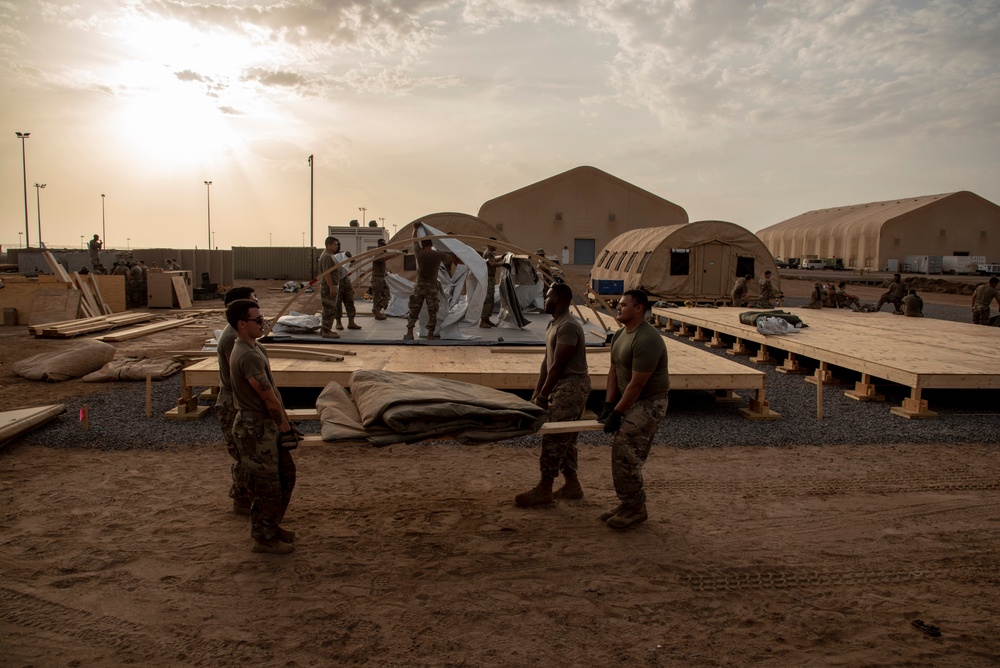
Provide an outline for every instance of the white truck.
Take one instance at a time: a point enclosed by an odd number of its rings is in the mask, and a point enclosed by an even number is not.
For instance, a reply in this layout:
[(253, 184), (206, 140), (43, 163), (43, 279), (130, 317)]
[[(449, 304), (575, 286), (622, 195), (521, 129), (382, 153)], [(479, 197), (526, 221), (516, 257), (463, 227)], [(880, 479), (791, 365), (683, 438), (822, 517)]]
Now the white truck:
[(996, 275), (1000, 274), (1000, 263), (984, 263), (978, 265), (978, 273), (981, 275)]

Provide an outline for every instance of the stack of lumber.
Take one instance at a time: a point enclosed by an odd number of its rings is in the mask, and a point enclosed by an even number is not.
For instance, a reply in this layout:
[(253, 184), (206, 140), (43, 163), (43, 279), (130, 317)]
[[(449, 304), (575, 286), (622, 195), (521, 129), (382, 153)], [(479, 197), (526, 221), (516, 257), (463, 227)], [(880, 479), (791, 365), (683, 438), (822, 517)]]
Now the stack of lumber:
[(78, 272), (68, 273), (49, 251), (44, 251), (42, 255), (55, 277), (62, 282), (75, 286), (80, 293), (79, 310), (83, 317), (88, 318), (104, 315), (109, 315), (113, 312), (104, 301), (97, 283), (93, 280), (91, 275), (81, 276)]
[(88, 333), (99, 331), (104, 331), (118, 327), (149, 321), (155, 317), (152, 313), (122, 313), (69, 320), (38, 325), (29, 325), (28, 332), (38, 338), (69, 338)]

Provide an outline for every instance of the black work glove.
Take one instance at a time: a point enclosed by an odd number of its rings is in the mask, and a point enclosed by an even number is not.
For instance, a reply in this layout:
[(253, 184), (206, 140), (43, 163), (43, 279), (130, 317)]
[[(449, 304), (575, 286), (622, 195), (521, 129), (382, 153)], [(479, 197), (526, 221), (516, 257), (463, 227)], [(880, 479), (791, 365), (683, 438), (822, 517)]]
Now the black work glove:
[(299, 438), (294, 429), (290, 429), (287, 431), (280, 432), (278, 438), (278, 446), (283, 449), (290, 450), (297, 448)]
[(609, 402), (604, 402), (601, 412), (597, 418), (597, 422), (604, 424), (608, 419), (611, 415), (614, 410), (614, 404)]
[(612, 434), (618, 432), (622, 424), (623, 414), (615, 410), (613, 410), (611, 414), (607, 419), (605, 423), (604, 430), (605, 433)]

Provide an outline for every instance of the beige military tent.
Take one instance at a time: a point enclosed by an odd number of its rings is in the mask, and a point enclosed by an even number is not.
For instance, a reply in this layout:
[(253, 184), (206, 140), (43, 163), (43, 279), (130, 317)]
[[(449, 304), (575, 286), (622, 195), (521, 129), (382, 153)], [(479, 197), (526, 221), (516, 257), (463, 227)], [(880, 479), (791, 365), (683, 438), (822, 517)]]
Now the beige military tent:
[[(725, 221), (699, 221), (675, 226), (637, 229), (625, 232), (614, 239), (602, 250), (591, 272), (592, 288), (606, 294), (618, 294), (629, 289), (642, 289), (663, 299), (705, 301), (718, 301), (728, 297), (737, 276), (753, 275), (756, 280), (767, 270), (772, 272), (772, 285), (780, 290), (776, 264), (768, 250), (755, 235), (743, 227)], [(756, 295), (756, 281), (751, 286), (751, 295)]]

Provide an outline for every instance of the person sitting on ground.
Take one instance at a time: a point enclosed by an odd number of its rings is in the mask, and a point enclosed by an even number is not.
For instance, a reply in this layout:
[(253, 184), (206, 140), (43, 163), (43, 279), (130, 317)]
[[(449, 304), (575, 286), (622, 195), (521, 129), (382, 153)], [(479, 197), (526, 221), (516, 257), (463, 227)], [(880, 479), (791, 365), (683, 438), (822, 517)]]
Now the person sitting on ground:
[(903, 314), (908, 317), (923, 317), (922, 309), (923, 307), (923, 300), (917, 294), (915, 290), (911, 289), (903, 300)]
[(902, 314), (902, 302), (903, 298), (906, 294), (906, 285), (902, 282), (900, 273), (896, 273), (890, 283), (886, 292), (880, 296), (880, 298), (875, 307), (875, 311), (880, 311), (881, 307), (886, 303), (892, 303), (896, 314)]
[(810, 295), (810, 301), (805, 306), (805, 308), (820, 309), (823, 307), (823, 299), (824, 299), (822, 283), (818, 282), (814, 282), (814, 287)]
[(846, 281), (842, 281), (837, 285), (836, 298), (837, 308), (852, 308), (858, 311), (861, 307), (860, 301), (857, 296), (846, 292)]

